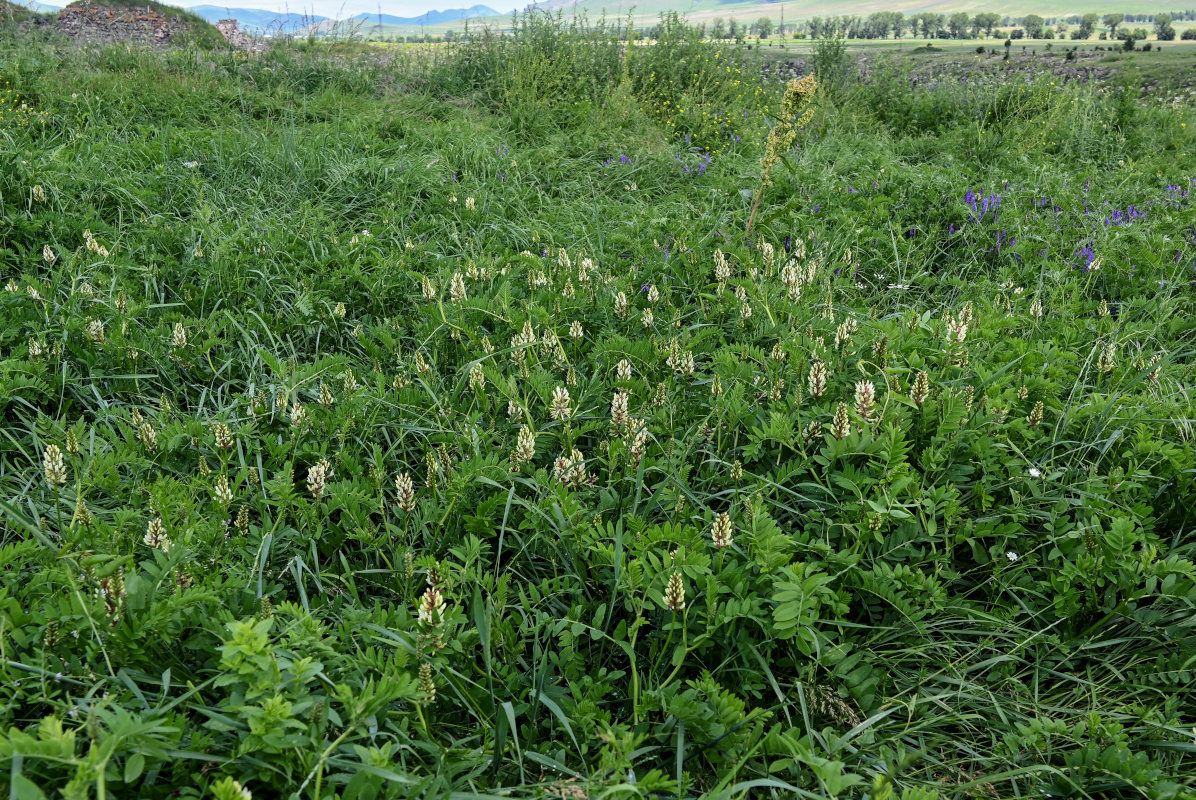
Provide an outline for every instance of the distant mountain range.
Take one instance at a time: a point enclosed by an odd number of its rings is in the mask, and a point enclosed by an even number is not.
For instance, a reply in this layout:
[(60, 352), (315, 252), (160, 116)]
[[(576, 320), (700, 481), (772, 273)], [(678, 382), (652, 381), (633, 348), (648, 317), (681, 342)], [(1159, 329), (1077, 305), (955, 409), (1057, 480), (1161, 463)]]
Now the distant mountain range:
[[(241, 28), (253, 33), (272, 32), (294, 32), (316, 25), (334, 23), (331, 18), (313, 14), (288, 13), (249, 8), (236, 8), (214, 5), (199, 5), (186, 8), (211, 23), (224, 19), (236, 19), (240, 24)], [(486, 5), (476, 5), (469, 8), (434, 10), (418, 16), (404, 17), (382, 14), (361, 13), (340, 22), (345, 23), (360, 22), (365, 25), (382, 25), (407, 27), (430, 26), (483, 17), (501, 16), (500, 12)], [(38, 13), (53, 13), (65, 6), (66, 2), (52, 4), (31, 0), (15, 0), (18, 4)]]
[(484, 5), (476, 5), (470, 8), (460, 9), (452, 9), (441, 11), (434, 10), (415, 17), (399, 17), (390, 15), (362, 13), (351, 19), (377, 24), (403, 26), (434, 25), (482, 17), (501, 16), (500, 12)]
[(211, 5), (192, 6), (187, 9), (211, 23), (224, 19), (236, 19), (242, 29), (252, 33), (265, 32), (294, 32), (314, 24), (327, 21), (327, 17), (310, 14), (283, 13), (258, 9), (234, 8)]
[[(282, 13), (257, 9), (235, 8), (211, 5), (201, 5), (187, 8), (211, 23), (224, 19), (236, 19), (243, 29), (253, 32), (293, 32), (313, 26), (324, 26), (335, 23), (331, 18), (312, 14)], [(496, 16), (501, 13), (485, 5), (476, 5), (469, 8), (430, 11), (422, 15), (413, 17), (401, 17), (384, 14), (362, 13), (342, 21), (338, 24), (359, 22), (365, 25), (378, 25), (413, 27), (423, 25), (429, 26), (475, 18)]]

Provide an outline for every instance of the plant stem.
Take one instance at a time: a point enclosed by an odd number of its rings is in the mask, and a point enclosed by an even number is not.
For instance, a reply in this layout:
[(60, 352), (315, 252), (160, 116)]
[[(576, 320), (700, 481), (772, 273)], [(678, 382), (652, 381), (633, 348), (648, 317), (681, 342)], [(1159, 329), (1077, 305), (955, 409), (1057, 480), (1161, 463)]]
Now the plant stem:
[(754, 221), (758, 209), (763, 195), (763, 187), (761, 186), (756, 193), (751, 213), (744, 236), (745, 240), (749, 237)]

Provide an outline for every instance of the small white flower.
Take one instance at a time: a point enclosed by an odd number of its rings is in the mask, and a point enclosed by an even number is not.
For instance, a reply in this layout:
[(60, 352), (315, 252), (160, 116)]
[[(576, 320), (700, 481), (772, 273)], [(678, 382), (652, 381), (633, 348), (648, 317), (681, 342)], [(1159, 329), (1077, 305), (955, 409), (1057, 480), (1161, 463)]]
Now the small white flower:
[(184, 161), (182, 166), (189, 169), (193, 169), (199, 166), (199, 161)]
[(1030, 467), (1027, 473), (1033, 478), (1039, 478), (1042, 476), (1042, 472), (1039, 468), (1035, 467)]
[(1011, 562), (1016, 562), (1019, 558), (1018, 554), (1013, 551), (1008, 551), (1006, 554), (1006, 558)]

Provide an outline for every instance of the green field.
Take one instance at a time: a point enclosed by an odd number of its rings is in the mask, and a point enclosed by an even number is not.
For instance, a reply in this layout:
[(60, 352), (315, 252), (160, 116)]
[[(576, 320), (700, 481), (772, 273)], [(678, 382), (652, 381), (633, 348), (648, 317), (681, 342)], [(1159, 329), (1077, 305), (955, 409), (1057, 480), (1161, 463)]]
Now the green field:
[[(1111, 43), (1091, 40), (1062, 42), (1020, 41), (1011, 45), (1011, 63), (1003, 60), (1003, 42), (991, 40), (916, 42), (854, 40), (847, 43), (847, 53), (863, 68), (895, 69), (926, 78), (943, 75), (976, 80), (994, 80), (1000, 76), (1033, 74), (1048, 83), (1083, 82), (1098, 91), (1114, 91), (1126, 85), (1147, 101), (1170, 106), (1196, 106), (1196, 41), (1153, 43), (1150, 52), (1127, 52)], [(808, 41), (780, 40), (755, 50), (755, 56), (768, 74), (779, 65), (791, 63), (811, 65), (818, 44)], [(1075, 60), (1069, 60), (1068, 53), (1075, 49)], [(986, 49), (984, 55), (976, 52), (979, 47)]]
[(219, 49), (81, 45), (45, 28), (0, 30), (0, 675), (0, 781), (11, 798), (337, 798), (836, 798), (866, 800), (1040, 797), (1185, 799), (1196, 797), (1196, 448), (1192, 396), (1196, 355), (1196, 114), (1125, 80), (1180, 80), (1190, 50), (1113, 56), (1124, 80), (1056, 81), (1054, 73), (990, 71), (963, 49), (863, 63), (829, 45), (805, 53), (817, 87), (762, 78), (761, 52), (706, 42), (677, 22), (644, 47), (539, 19), (510, 35), (455, 47), (288, 43), (256, 55)]
[[(1161, 1), (1156, 5), (1124, 0), (1019, 0), (1005, 4), (982, 0), (894, 0), (887, 2), (872, 0), (833, 0), (818, 3), (766, 2), (721, 2), (713, 0), (686, 3), (675, 0), (644, 0), (619, 3), (600, 0), (594, 2), (553, 2), (537, 4), (534, 9), (571, 18), (578, 15), (592, 21), (604, 18), (613, 21), (631, 21), (642, 28), (656, 25), (662, 14), (678, 13), (693, 24), (708, 24), (717, 19), (751, 25), (764, 16), (776, 23), (800, 23), (814, 17), (865, 16), (880, 11), (900, 11), (908, 17), (921, 12), (932, 12), (940, 14), (994, 12), (1004, 17), (1020, 18), (1028, 14), (1036, 14), (1045, 18), (1064, 18), (1091, 13), (1122, 13), (1131, 14), (1175, 12), (1178, 8)], [(367, 21), (337, 26), (322, 22), (320, 30), (344, 35), (350, 32), (375, 37), (425, 35), (441, 36), (450, 31), (461, 34), (467, 25), (463, 22), (404, 26), (371, 24)], [(486, 27), (505, 29), (511, 25), (511, 14), (467, 20), (471, 30)], [(1176, 21), (1176, 31), (1196, 26), (1194, 22)], [(1129, 25), (1150, 28), (1150, 23), (1138, 22)]]

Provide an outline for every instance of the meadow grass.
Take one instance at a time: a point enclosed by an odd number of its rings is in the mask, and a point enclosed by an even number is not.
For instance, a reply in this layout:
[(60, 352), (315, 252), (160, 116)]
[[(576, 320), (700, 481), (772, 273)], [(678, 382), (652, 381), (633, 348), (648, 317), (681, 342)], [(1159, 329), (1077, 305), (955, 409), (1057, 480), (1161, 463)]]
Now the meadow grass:
[(541, 21), (514, 37), (431, 51), (295, 44), (262, 54), (76, 46), (37, 32), (0, 33), (0, 82), (16, 99), (0, 107), (0, 401), (0, 766), (12, 797), (503, 797), (1180, 798), (1196, 796), (1193, 485), (1194, 228), (1191, 112), (1139, 103), (1131, 93), (1026, 83), (913, 85), (897, 66), (864, 82), (822, 80), (813, 117), (760, 193), (760, 160), (782, 88), (761, 81), (745, 51), (708, 45), (679, 24), (656, 47), (624, 49), (606, 32)]

